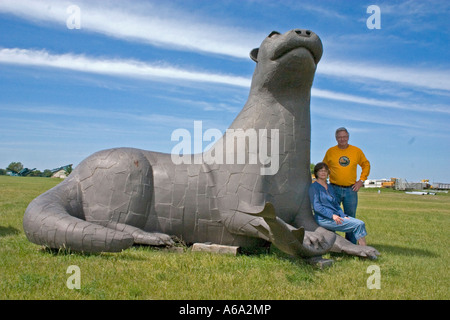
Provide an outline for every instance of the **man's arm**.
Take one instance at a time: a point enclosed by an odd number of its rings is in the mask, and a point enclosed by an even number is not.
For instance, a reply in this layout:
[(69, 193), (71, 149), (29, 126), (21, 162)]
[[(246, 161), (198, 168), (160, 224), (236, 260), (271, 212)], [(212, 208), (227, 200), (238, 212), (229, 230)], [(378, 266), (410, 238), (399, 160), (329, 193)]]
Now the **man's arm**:
[(371, 166), (370, 167), (370, 163), (366, 158), (365, 156), (362, 152), (361, 156), (361, 160), (359, 163), (360, 167), (361, 165), (362, 171), (360, 176), (360, 180), (362, 181), (365, 181), (369, 175)]
[(370, 163), (367, 159), (362, 151), (361, 150), (358, 164), (361, 166), (362, 170), (360, 177), (360, 181), (359, 179), (352, 187), (352, 190), (357, 192), (362, 187), (370, 172)]

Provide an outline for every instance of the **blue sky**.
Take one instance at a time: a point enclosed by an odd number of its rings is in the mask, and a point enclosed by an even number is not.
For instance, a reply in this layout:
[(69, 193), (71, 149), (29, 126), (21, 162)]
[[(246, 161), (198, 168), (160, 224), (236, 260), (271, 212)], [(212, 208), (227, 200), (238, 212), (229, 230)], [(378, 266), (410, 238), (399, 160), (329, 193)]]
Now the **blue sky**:
[[(403, 178), (411, 181), (450, 182), (450, 8), (449, 1), (293, 1), (233, 0), (225, 1), (187, 0), (180, 1), (75, 1), (0, 0), (0, 169), (15, 161), (21, 161), (27, 168), (51, 169), (71, 163), (75, 165), (94, 152), (113, 147), (132, 147), (169, 153), (178, 142), (170, 140), (174, 129), (183, 128), (193, 133), (194, 121), (202, 121), (203, 129), (216, 128), (224, 132), (246, 102), (255, 63), (247, 56), (273, 29), (283, 33), (295, 28), (309, 29), (317, 33), (323, 42), (324, 54), (318, 66), (312, 90), (311, 109), (312, 132), (311, 162), (321, 161), (327, 149), (335, 144), (334, 130), (344, 125), (350, 132), (350, 143), (363, 149), (372, 166), (370, 178)], [(379, 7), (380, 29), (369, 29), (366, 22), (373, 15), (366, 10), (371, 4)]]

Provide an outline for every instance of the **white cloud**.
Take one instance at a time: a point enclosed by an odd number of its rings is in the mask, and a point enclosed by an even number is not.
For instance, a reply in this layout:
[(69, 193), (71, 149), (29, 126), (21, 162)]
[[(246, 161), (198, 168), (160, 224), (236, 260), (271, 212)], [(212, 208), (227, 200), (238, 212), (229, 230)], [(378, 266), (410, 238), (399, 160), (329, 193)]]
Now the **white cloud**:
[(393, 66), (366, 64), (365, 63), (338, 61), (330, 61), (325, 63), (321, 63), (316, 73), (340, 78), (344, 78), (351, 81), (352, 78), (367, 79), (392, 83), (424, 90), (427, 89), (450, 91), (450, 70), (430, 70), (415, 68), (401, 68)]
[(351, 121), (356, 122), (360, 122), (366, 124), (372, 124), (397, 127), (410, 128), (417, 130), (421, 130), (426, 126), (423, 121), (421, 123), (422, 118), (402, 116), (377, 112), (371, 112), (367, 110), (363, 110), (359, 109), (358, 111), (348, 112), (343, 108), (337, 108), (333, 106), (323, 105), (315, 105), (312, 109), (312, 114), (325, 118), (334, 120), (342, 120), (347, 122)]
[(397, 109), (402, 109), (411, 111), (426, 112), (430, 112), (443, 113), (450, 114), (450, 110), (448, 106), (440, 105), (426, 105), (426, 106), (409, 103), (406, 104), (401, 102), (389, 100), (389, 101), (346, 94), (325, 90), (320, 89), (312, 88), (311, 92), (313, 97), (315, 97), (333, 100), (344, 101), (353, 103), (358, 104), (370, 105), (376, 107), (390, 108)]
[(80, 26), (83, 31), (98, 33), (128, 41), (134, 41), (179, 49), (224, 55), (241, 58), (248, 58), (250, 50), (259, 45), (265, 35), (254, 33), (229, 26), (213, 25), (201, 22), (183, 12), (178, 12), (174, 10), (167, 11), (162, 3), (153, 6), (149, 3), (133, 2), (133, 6), (126, 2), (110, 1), (95, 2), (91, 1), (78, 1), (74, 2), (49, 0), (1, 0), (0, 5), (0, 12), (9, 13), (32, 21), (56, 23), (62, 28), (67, 28), (66, 23), (72, 12), (66, 10), (72, 5), (77, 5), (80, 9)]
[(140, 78), (154, 80), (161, 78), (224, 84), (245, 87), (250, 87), (250, 79), (241, 77), (219, 74), (198, 72), (181, 69), (168, 65), (161, 65), (145, 63), (140, 61), (132, 60), (106, 59), (95, 59), (83, 55), (65, 54), (59, 55), (51, 54), (44, 50), (32, 50), (13, 48), (4, 48), (0, 50), (0, 63), (23, 65), (45, 67), (58, 68), (91, 73)]
[[(80, 7), (80, 20), (82, 30), (98, 33), (128, 41), (135, 41), (155, 45), (192, 51), (217, 54), (248, 59), (248, 52), (259, 44), (266, 35), (219, 24), (208, 24), (191, 14), (161, 4), (153, 5), (149, 2), (133, 2), (133, 6), (121, 1), (106, 1), (98, 2), (77, 0), (75, 3)], [(393, 83), (422, 90), (437, 90), (450, 91), (450, 70), (431, 70), (415, 68), (400, 68), (393, 66), (368, 64), (354, 61), (350, 62), (345, 61), (322, 61), (319, 65), (317, 73), (322, 75), (343, 78), (349, 81), (360, 79)], [(66, 9), (75, 2), (68, 1), (44, 0), (1, 0), (0, 5), (0, 11), (18, 16), (32, 21), (56, 23), (62, 28), (66, 28), (66, 22), (70, 15)], [(138, 70), (133, 63), (125, 63), (132, 66), (130, 72), (136, 75), (141, 72), (148, 74), (159, 74), (163, 76), (166, 71), (168, 77), (175, 70), (175, 77), (194, 78), (198, 81), (205, 76), (192, 72), (184, 73), (179, 70), (162, 69), (155, 66), (147, 66)], [(226, 83), (236, 81), (221, 75), (216, 81), (208, 77), (208, 81), (215, 81)], [(120, 66), (117, 62), (115, 66), (117, 72), (123, 74)], [(246, 82), (240, 79), (240, 85), (247, 86)], [(309, 10), (321, 8), (312, 6)], [(97, 63), (97, 68), (104, 69)], [(113, 69), (110, 74), (114, 73)]]
[[(237, 76), (193, 71), (178, 68), (168, 65), (151, 64), (136, 60), (116, 59), (99, 59), (88, 57), (83, 55), (65, 54), (60, 55), (52, 54), (44, 50), (31, 50), (14, 48), (12, 49), (4, 48), (0, 50), (0, 63), (31, 66), (56, 68), (97, 74), (101, 74), (122, 77), (128, 77), (156, 81), (164, 81), (167, 79), (174, 79), (191, 82), (215, 83), (221, 85), (229, 85), (246, 88), (250, 87), (251, 79)], [(340, 101), (385, 108), (400, 109), (411, 111), (449, 114), (450, 110), (447, 105), (427, 105), (426, 106), (390, 100), (389, 101), (364, 97), (326, 90), (316, 88), (312, 88), (312, 96), (319, 98)]]

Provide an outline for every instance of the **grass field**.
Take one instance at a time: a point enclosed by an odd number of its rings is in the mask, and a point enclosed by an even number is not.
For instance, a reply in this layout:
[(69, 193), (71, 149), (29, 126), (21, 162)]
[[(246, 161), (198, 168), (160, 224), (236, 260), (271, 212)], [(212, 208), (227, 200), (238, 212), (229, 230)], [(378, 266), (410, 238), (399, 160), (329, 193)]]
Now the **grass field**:
[[(38, 195), (56, 185), (60, 181), (49, 178), (31, 178), (0, 176), (0, 299), (221, 299), (225, 300), (248, 299), (427, 299), (446, 300), (450, 298), (449, 258), (450, 194), (440, 193), (436, 195), (409, 195), (402, 192), (383, 189), (379, 195), (375, 189), (362, 189), (359, 194), (358, 217), (365, 221), (368, 231), (367, 242), (381, 252), (379, 259), (374, 261), (340, 254), (328, 254), (324, 256), (335, 261), (330, 268), (320, 270), (299, 260), (291, 258), (276, 249), (267, 254), (242, 255), (235, 256), (193, 252), (186, 248), (184, 253), (169, 252), (147, 247), (133, 247), (120, 253), (86, 254), (47, 250), (27, 241), (22, 226), (23, 213), (29, 202)], [(375, 274), (366, 271), (373, 265), (379, 268), (379, 279), (380, 289), (368, 289), (367, 280)], [(80, 289), (69, 289), (68, 285), (76, 274), (66, 271), (74, 265), (79, 267)]]

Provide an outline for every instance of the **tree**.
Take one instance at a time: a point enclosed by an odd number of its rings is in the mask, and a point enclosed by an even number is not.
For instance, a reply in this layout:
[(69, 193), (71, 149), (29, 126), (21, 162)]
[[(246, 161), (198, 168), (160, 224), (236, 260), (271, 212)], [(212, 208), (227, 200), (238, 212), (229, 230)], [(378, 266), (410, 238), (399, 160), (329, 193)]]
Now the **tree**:
[(20, 162), (13, 162), (8, 165), (7, 170), (10, 170), (17, 173), (21, 171), (24, 168), (22, 163)]
[(52, 175), (52, 171), (48, 169), (45, 169), (43, 173), (42, 174), (43, 177), (51, 177)]
[(73, 168), (72, 170), (72, 164), (69, 165), (64, 168), (64, 169), (66, 176), (70, 176), (68, 175), (72, 172)]
[(39, 170), (34, 170), (29, 174), (28, 175), (28, 176), (35, 177), (40, 177), (42, 176), (42, 172)]
[(311, 163), (310, 166), (310, 171), (311, 175), (313, 175), (314, 171), (315, 164), (313, 163)]

